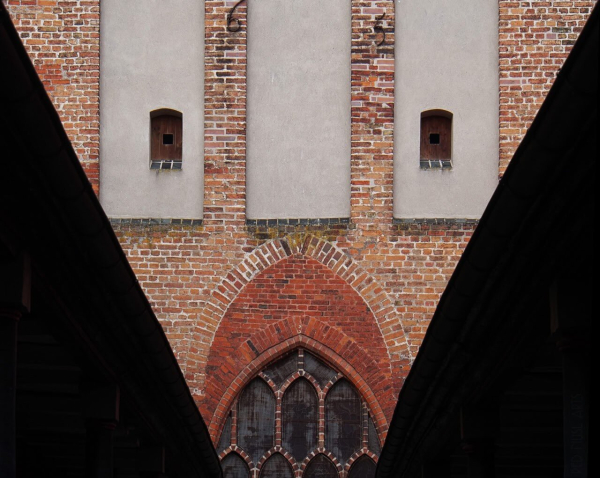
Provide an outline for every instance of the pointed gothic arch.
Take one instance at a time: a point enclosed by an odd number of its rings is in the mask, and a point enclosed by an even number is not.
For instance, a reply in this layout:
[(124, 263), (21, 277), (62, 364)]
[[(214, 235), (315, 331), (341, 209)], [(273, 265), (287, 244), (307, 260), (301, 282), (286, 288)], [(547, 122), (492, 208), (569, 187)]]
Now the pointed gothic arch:
[[(357, 383), (350, 366), (339, 357), (324, 357), (317, 350), (319, 344), (299, 338), (296, 343), (290, 345), (292, 349), (271, 350), (259, 357), (241, 375), (246, 377), (236, 389), (230, 391), (234, 398), (226, 404), (222, 403), (218, 406), (226, 409), (225, 419), (220, 431), (217, 450), (222, 461), (233, 461), (232, 454), (242, 469), (240, 456), (253, 476), (270, 476), (285, 469), (295, 476), (310, 476), (310, 470), (315, 467), (319, 457), (326, 458), (336, 476), (343, 470), (349, 470), (362, 456), (374, 463), (378, 460), (379, 441), (373, 446), (372, 437), (368, 434), (373, 418), (373, 404), (369, 404), (364, 395), (365, 386)], [(243, 423), (246, 416), (262, 423), (258, 428), (266, 428), (261, 435), (274, 437), (263, 447), (258, 447), (255, 440), (256, 426), (247, 431)], [(277, 396), (276, 412), (259, 397), (252, 401), (244, 398), (255, 394), (258, 389), (260, 395)], [(291, 392), (295, 396), (298, 392), (315, 396), (315, 400), (304, 401), (300, 396), (291, 398), (291, 406), (286, 408), (286, 395)], [(288, 425), (300, 427), (286, 436)], [(298, 403), (304, 408), (312, 406), (312, 411), (296, 410)], [(313, 430), (311, 417), (314, 418), (317, 429)], [(308, 370), (312, 370), (311, 380), (307, 380)], [(328, 408), (333, 408), (333, 415), (327, 412)], [(298, 413), (307, 416), (306, 421)], [(329, 360), (338, 360), (335, 365)], [(341, 370), (349, 372), (347, 377)], [(321, 367), (314, 366), (317, 361)], [(314, 433), (305, 433), (311, 429)]]
[(193, 330), (185, 358), (184, 369), (188, 377), (192, 393), (199, 396), (204, 388), (204, 376), (207, 359), (218, 329), (230, 306), (242, 291), (261, 273), (270, 267), (291, 256), (298, 255), (316, 260), (349, 285), (364, 301), (371, 311), (382, 334), (387, 350), (388, 358), (395, 376), (402, 380), (407, 374), (414, 357), (409, 347), (401, 316), (396, 310), (393, 301), (387, 294), (386, 290), (363, 268), (348, 255), (334, 245), (319, 237), (298, 233), (264, 243), (252, 251), (232, 270), (225, 276), (214, 290), (202, 311)]
[[(278, 361), (294, 350), (302, 349), (313, 355), (331, 368), (338, 372), (336, 376), (323, 383), (322, 389), (326, 395), (331, 387), (341, 378), (348, 380), (360, 394), (369, 412), (371, 419), (370, 425), (375, 431), (375, 437), (371, 436), (371, 442), (375, 439), (383, 442), (387, 433), (388, 421), (380, 402), (373, 390), (366, 381), (351, 364), (333, 350), (314, 339), (303, 334), (297, 334), (267, 349), (240, 371), (218, 403), (209, 425), (209, 432), (215, 444), (222, 435), (223, 430), (232, 408), (246, 386), (254, 380), (268, 365)], [(290, 383), (302, 377), (306, 379), (308, 374), (292, 373), (280, 385), (274, 384), (270, 386), (285, 391), (289, 387)], [(368, 360), (368, 354), (358, 349), (354, 349), (364, 360)], [(261, 376), (269, 384), (269, 377)], [(269, 331), (259, 332), (268, 336)], [(311, 382), (315, 379), (310, 377)]]

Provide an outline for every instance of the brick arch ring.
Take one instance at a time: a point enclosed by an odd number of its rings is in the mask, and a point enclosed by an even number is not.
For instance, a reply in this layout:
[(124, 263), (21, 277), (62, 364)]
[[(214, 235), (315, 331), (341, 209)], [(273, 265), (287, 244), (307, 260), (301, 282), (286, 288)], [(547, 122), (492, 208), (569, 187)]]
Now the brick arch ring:
[[(365, 380), (353, 366), (333, 350), (315, 339), (303, 334), (297, 334), (265, 350), (241, 370), (231, 384), (226, 394), (224, 394), (218, 404), (210, 422), (209, 431), (213, 443), (217, 443), (218, 436), (224, 424), (232, 405), (243, 389), (266, 366), (287, 353), (297, 348), (302, 348), (314, 354), (337, 369), (358, 391), (360, 395), (365, 401), (370, 412), (382, 444), (385, 440), (388, 428), (388, 422), (377, 398)], [(363, 356), (368, 357), (366, 351)]]
[(187, 357), (192, 348), (200, 350), (205, 349), (206, 356), (221, 322), (231, 304), (242, 290), (261, 272), (287, 257), (294, 255), (301, 255), (314, 259), (329, 269), (352, 287), (365, 302), (373, 314), (383, 337), (392, 368), (396, 372), (402, 371), (406, 373), (414, 358), (408, 344), (401, 318), (384, 288), (365, 270), (348, 255), (332, 244), (313, 235), (295, 234), (264, 243), (246, 256), (237, 266), (226, 275), (212, 293), (201, 313), (198, 322), (201, 326), (196, 327), (189, 342)]

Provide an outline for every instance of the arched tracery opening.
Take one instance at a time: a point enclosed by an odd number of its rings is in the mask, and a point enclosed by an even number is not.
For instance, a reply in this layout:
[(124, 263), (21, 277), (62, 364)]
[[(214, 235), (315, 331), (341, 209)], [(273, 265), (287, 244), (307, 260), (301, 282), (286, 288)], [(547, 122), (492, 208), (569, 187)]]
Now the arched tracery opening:
[(282, 446), (294, 456), (295, 460), (301, 462), (318, 444), (318, 430), (319, 414), (318, 406), (319, 402), (317, 392), (307, 379), (299, 378), (290, 385), (283, 396), (281, 409), (284, 419), (282, 425)]
[(260, 478), (294, 478), (294, 473), (292, 467), (288, 461), (284, 456), (278, 453), (276, 453), (267, 459), (261, 468), (260, 474)]
[(251, 456), (256, 463), (260, 457), (267, 453), (273, 445), (275, 429), (274, 425), (276, 405), (276, 399), (270, 387), (260, 378), (256, 378), (248, 384), (242, 392), (238, 402), (237, 426), (238, 436), (238, 446)]
[(246, 478), (249, 473), (249, 468), (248, 466), (241, 456), (236, 453), (230, 453), (221, 461), (221, 465), (223, 470), (223, 475), (231, 478)]
[[(249, 477), (290, 476), (310, 477), (318, 473), (337, 478), (349, 467), (355, 475), (359, 469), (370, 469), (377, 459), (381, 447), (371, 415), (366, 402), (349, 380), (333, 367), (303, 348), (297, 348), (263, 368), (245, 387), (233, 403), (223, 427), (217, 448), (222, 458), (224, 478), (237, 478), (242, 474)], [(240, 460), (244, 461), (246, 468), (242, 467)]]
[(308, 478), (337, 478), (339, 474), (337, 469), (333, 462), (324, 455), (322, 454), (318, 454), (309, 462), (304, 471), (303, 477)]
[(351, 467), (348, 474), (348, 478), (375, 478), (376, 463), (367, 455), (363, 455), (354, 462)]

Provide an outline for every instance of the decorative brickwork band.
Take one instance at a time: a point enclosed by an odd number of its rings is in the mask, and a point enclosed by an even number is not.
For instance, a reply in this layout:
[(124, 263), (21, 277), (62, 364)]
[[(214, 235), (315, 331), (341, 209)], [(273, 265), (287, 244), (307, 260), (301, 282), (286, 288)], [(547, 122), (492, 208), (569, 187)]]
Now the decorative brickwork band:
[(196, 226), (202, 226), (204, 220), (200, 219), (171, 218), (110, 218), (110, 221), (113, 226), (122, 225), (173, 225)]
[(467, 218), (394, 218), (393, 223), (397, 225), (419, 224), (438, 225), (476, 225), (479, 223), (479, 219)]
[(350, 224), (350, 218), (291, 218), (287, 219), (247, 219), (246, 224), (251, 227), (271, 227), (284, 226), (307, 225), (339, 225)]

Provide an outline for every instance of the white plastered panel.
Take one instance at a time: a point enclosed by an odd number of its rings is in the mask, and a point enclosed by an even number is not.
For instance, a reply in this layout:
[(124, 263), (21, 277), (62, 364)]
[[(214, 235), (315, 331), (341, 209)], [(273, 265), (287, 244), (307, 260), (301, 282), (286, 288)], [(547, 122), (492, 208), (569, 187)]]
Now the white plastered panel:
[[(112, 217), (202, 218), (203, 184), (203, 97), (204, 57), (204, 1), (198, 0), (103, 0), (101, 15), (100, 152), (100, 200), (108, 215)], [(183, 116), (183, 162), (181, 171), (149, 170), (150, 139), (150, 111), (160, 108), (170, 108), (181, 112)]]
[(347, 0), (261, 0), (248, 3), (248, 80), (247, 121), (247, 218), (323, 218), (350, 217), (350, 116), (351, 2)]
[[(400, 218), (479, 218), (497, 185), (498, 163), (498, 2), (475, 0), (396, 0), (396, 9), (394, 193), (394, 216)], [(444, 109), (453, 113), (452, 150), (452, 170), (420, 170), (420, 112), (432, 109)]]

